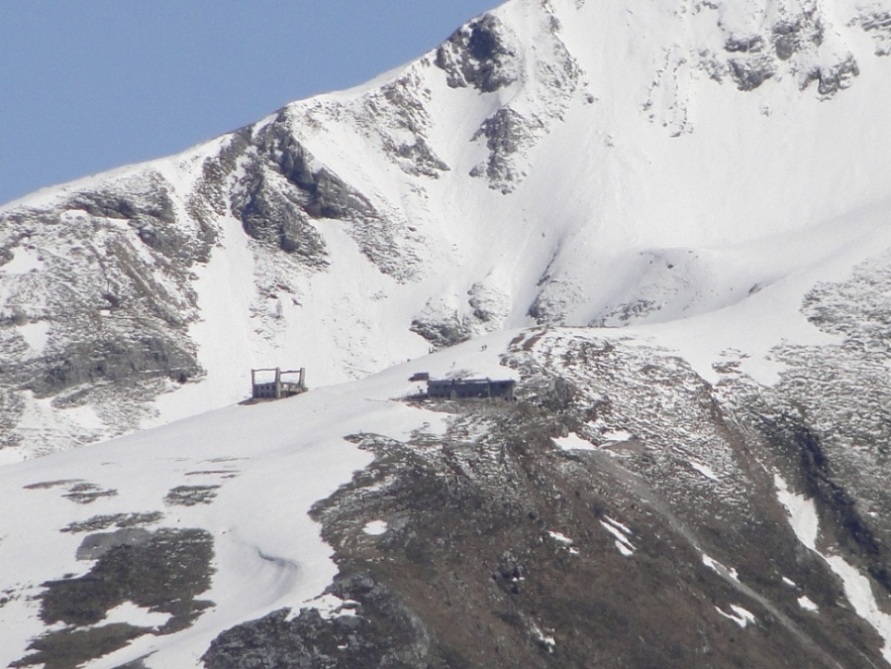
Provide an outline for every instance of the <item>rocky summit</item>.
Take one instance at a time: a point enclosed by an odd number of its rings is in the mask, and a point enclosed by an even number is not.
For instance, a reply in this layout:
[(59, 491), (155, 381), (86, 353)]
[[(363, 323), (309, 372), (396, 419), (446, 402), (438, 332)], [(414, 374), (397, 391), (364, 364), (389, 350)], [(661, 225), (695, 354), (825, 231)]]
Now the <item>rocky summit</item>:
[[(0, 483), (8, 511), (0, 522), (0, 662), (11, 667), (149, 669), (566, 667), (871, 669), (891, 666), (891, 500), (887, 486), (891, 432), (891, 123), (891, 3), (730, 0), (606, 4), (585, 0), (512, 0), (464, 25), (419, 60), (355, 89), (292, 103), (258, 122), (180, 154), (39, 192), (0, 209)], [(252, 368), (306, 368), (309, 391), (279, 401), (249, 400)], [(426, 380), (438, 381), (451, 392), (426, 393)]]

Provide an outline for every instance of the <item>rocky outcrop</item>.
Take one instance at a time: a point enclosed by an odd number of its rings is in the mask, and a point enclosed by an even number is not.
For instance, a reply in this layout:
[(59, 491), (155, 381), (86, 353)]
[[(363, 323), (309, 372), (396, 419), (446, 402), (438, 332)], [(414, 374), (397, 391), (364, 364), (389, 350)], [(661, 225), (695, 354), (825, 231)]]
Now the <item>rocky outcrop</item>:
[(886, 381), (891, 325), (887, 308), (890, 279), (886, 253), (859, 266), (851, 277), (844, 281), (818, 284), (806, 297), (802, 310), (813, 324), (839, 338), (838, 344), (815, 347), (782, 346), (777, 353), (787, 367), (777, 388), (759, 390), (760, 403), (759, 413), (767, 417), (762, 428), (777, 445), (800, 463), (796, 474), (801, 477), (801, 486), (817, 503), (828, 534), (857, 560), (885, 589), (891, 588), (891, 553), (884, 547), (891, 544), (891, 526), (885, 509), (891, 509), (891, 495), (886, 487), (884, 470), (888, 459), (887, 445), (891, 439), (891, 391)]
[[(42, 621), (57, 628), (34, 640), (28, 649), (34, 652), (13, 663), (14, 667), (44, 666), (59, 669), (73, 668), (124, 646), (134, 639), (147, 634), (165, 635), (180, 631), (189, 626), (212, 602), (196, 598), (209, 588), (212, 571), (213, 543), (211, 535), (205, 531), (194, 529), (162, 529), (151, 533), (140, 527), (99, 535), (88, 535), (78, 552), (78, 559), (96, 560), (89, 572), (83, 576), (44, 583), (45, 590), (40, 597)], [(157, 613), (169, 615), (165, 624), (154, 627), (117, 623), (101, 624), (108, 612), (124, 602), (129, 602)]]
[[(294, 617), (288, 609), (276, 611), (258, 620), (249, 622), (226, 631), (214, 640), (202, 658), (206, 669), (244, 669), (260, 666), (270, 669), (348, 667), (359, 669), (375, 669), (379, 667), (448, 667), (450, 657), (435, 648), (421, 620), (401, 603), (387, 587), (376, 582), (368, 573), (339, 581), (336, 591), (346, 602), (329, 615), (322, 616), (317, 609), (303, 609)], [(361, 597), (361, 603), (354, 599), (353, 595)]]
[(851, 84), (854, 77), (858, 76), (860, 72), (858, 64), (852, 55), (848, 54), (846, 58), (837, 63), (827, 67), (816, 67), (807, 74), (805, 86), (811, 81), (816, 81), (819, 94), (824, 97), (831, 97), (841, 90), (848, 88)]
[(233, 212), (242, 222), (246, 233), (259, 241), (276, 246), (287, 253), (295, 254), (306, 264), (319, 267), (325, 265), (327, 252), (321, 236), (312, 221), (324, 218), (343, 220), (357, 216), (368, 215), (371, 205), (326, 169), (316, 164), (314, 159), (290, 132), (286, 114), (281, 112), (276, 121), (266, 126), (254, 140), (246, 173), (233, 200)]
[[(629, 667), (734, 666), (754, 661), (762, 668), (833, 667), (882, 662), (879, 637), (843, 603), (842, 587), (820, 557), (802, 551), (763, 469), (795, 464), (724, 411), (712, 389), (683, 362), (656, 348), (600, 340), (580, 331), (538, 329), (517, 336), (503, 362), (521, 373), (520, 402), (441, 402), (431, 406), (447, 415), (445, 435), (418, 431), (403, 441), (368, 432), (347, 437), (376, 455), (375, 462), (313, 511), (334, 551), (339, 573), (326, 592), (324, 610), (280, 611), (221, 633), (203, 658), (208, 669), (303, 666), (504, 667), (589, 666), (613, 661)], [(801, 607), (802, 596), (819, 608), (819, 616)], [(383, 529), (365, 532), (373, 522)]]
[[(0, 349), (5, 353), (0, 370), (0, 383), (8, 393), (28, 393), (37, 398), (54, 397), (67, 406), (99, 403), (114, 432), (134, 427), (146, 413), (144, 402), (172, 383), (184, 383), (201, 377), (204, 373), (186, 329), (197, 317), (196, 295), (191, 285), (193, 265), (207, 261), (216, 236), (207, 224), (181, 218), (167, 184), (160, 174), (150, 171), (124, 178), (118, 186), (76, 191), (53, 206), (19, 208), (2, 215), (4, 243), (7, 256), (4, 301), (0, 311)], [(20, 434), (13, 429), (0, 438), (4, 446), (17, 444)], [(24, 411), (24, 404), (12, 402), (13, 411)]]
[(743, 91), (753, 91), (768, 79), (775, 75), (775, 65), (770, 57), (763, 56), (758, 58), (743, 59), (732, 59), (728, 61), (730, 75), (736, 83), (739, 89)]
[(875, 54), (879, 56), (886, 56), (891, 54), (891, 8), (886, 5), (876, 4), (869, 8), (862, 8), (856, 20), (864, 31), (872, 36), (875, 46)]
[(470, 339), (472, 335), (472, 330), (469, 324), (456, 313), (452, 314), (439, 316), (433, 314), (426, 314), (412, 320), (410, 330), (421, 336), (434, 347), (439, 348), (451, 346), (461, 343)]
[(471, 170), (470, 175), (476, 177), (483, 176), (487, 177), (493, 188), (498, 188), (504, 195), (515, 189), (517, 183), (525, 174), (518, 169), (514, 159), (514, 155), (533, 146), (538, 134), (543, 127), (539, 121), (527, 119), (509, 107), (504, 107), (484, 122), (473, 138), (474, 142), (484, 137), (490, 155), (485, 165), (478, 165)]
[(514, 63), (517, 53), (505, 43), (505, 27), (497, 17), (491, 14), (486, 14), (457, 30), (437, 51), (435, 62), (446, 74), (448, 85), (452, 87), (461, 87), (472, 86), (485, 93), (491, 93), (514, 83), (518, 77)]
[[(792, 2), (784, 5), (760, 9), (752, 16), (724, 12), (719, 4), (703, 3), (696, 8), (695, 13), (717, 10), (723, 15), (715, 17), (717, 26), (724, 36), (722, 52), (713, 52), (708, 49), (696, 48), (685, 53), (683, 48), (671, 47), (668, 61), (681, 64), (673, 69), (671, 77), (659, 85), (668, 93), (684, 84), (691, 71), (690, 64), (718, 82), (729, 76), (740, 91), (749, 92), (757, 90), (769, 80), (774, 80), (777, 86), (793, 85), (804, 91), (815, 81), (817, 95), (822, 99), (828, 99), (849, 86), (859, 73), (859, 67), (853, 54), (838, 32), (830, 30), (831, 22), (827, 17), (832, 12), (821, 3)], [(881, 52), (881, 19), (873, 20), (864, 14), (858, 19), (865, 30), (876, 30), (877, 53)], [(672, 105), (686, 113), (688, 99), (677, 99)], [(686, 10), (677, 10), (677, 16), (683, 16)]]

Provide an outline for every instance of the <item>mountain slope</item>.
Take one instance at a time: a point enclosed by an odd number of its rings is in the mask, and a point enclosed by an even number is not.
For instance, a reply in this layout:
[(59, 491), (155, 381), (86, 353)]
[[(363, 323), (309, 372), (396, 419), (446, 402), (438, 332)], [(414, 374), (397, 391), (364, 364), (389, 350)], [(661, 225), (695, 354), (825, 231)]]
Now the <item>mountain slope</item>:
[[(471, 22), (422, 59), (360, 88), (293, 103), (256, 124), (174, 157), (47, 190), (3, 209), (0, 231), (0, 422), (0, 486), (13, 513), (0, 519), (0, 562), (17, 567), (0, 582), (0, 658), (13, 666), (230, 668), (364, 666), (881, 667), (891, 663), (891, 504), (885, 483), (889, 434), (889, 151), (889, 10), (842, 3), (688, 2), (670, 8), (648, 4), (515, 0)], [(437, 378), (516, 378), (518, 403), (423, 400), (408, 377), (421, 370)], [(231, 406), (246, 395), (250, 366), (306, 365), (314, 391), (279, 403)], [(120, 439), (71, 450), (75, 445), (136, 431)]]
[(624, 666), (732, 666), (753, 662), (764, 667), (883, 666), (888, 657), (887, 617), (874, 607), (888, 595), (878, 578), (876, 594), (856, 589), (859, 570), (879, 574), (889, 561), (856, 542), (877, 534), (889, 507), (875, 500), (876, 519), (838, 506), (839, 480), (856, 493), (857, 485), (834, 471), (801, 467), (807, 449), (835, 447), (773, 404), (752, 385), (743, 393), (728, 388), (745, 381), (732, 366), (721, 372), (725, 382), (713, 388), (670, 350), (628, 336), (587, 329), (541, 328), (489, 336), (433, 355), (422, 362), (437, 377), (454, 370), (520, 378), (520, 402), (416, 401), (407, 364), (368, 379), (275, 403), (233, 407), (117, 440), (2, 468), (3, 491), (15, 513), (2, 517), (2, 562), (19, 566), (3, 580), (1, 657), (13, 666), (64, 666), (117, 667), (382, 666), (589, 666), (593, 662), (618, 662)]
[(324, 384), (361, 376), (399, 361), (488, 331), (537, 323), (614, 325), (671, 320), (725, 307), (797, 269), (818, 262), (859, 231), (841, 232), (852, 212), (880, 207), (888, 196), (883, 177), (889, 140), (881, 112), (890, 95), (880, 19), (829, 3), (759, 9), (756, 4), (684, 5), (670, 11), (648, 5), (602, 9), (594, 3), (512, 2), (462, 28), (444, 45), (409, 66), (358, 89), (295, 103), (259, 123), (178, 156), (50, 190), (3, 209), (3, 417), (8, 459), (51, 451), (229, 403), (244, 396), (249, 366), (290, 365), (313, 359), (310, 382)]

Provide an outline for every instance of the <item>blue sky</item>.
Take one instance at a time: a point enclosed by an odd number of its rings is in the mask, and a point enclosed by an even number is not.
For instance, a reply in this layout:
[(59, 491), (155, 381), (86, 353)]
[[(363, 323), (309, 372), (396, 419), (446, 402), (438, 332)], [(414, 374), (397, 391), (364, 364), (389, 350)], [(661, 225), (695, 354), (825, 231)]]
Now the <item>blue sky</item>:
[(254, 121), (293, 100), (362, 83), (380, 73), (411, 60), (439, 44), (461, 23), (500, 3), (495, 0), (0, 0), (0, 205), (40, 188), (127, 164), (167, 155)]

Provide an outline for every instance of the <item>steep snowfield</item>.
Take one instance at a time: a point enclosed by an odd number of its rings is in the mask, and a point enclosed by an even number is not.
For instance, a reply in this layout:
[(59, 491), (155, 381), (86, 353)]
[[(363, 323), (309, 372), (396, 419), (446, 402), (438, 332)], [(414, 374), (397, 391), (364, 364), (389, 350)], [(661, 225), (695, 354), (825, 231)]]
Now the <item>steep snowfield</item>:
[[(0, 210), (0, 485), (9, 512), (0, 516), (0, 564), (15, 566), (0, 580), (0, 661), (19, 661), (39, 634), (86, 634), (90, 639), (132, 633), (134, 641), (86, 667), (191, 667), (222, 630), (283, 608), (316, 607), (327, 616), (349, 615), (351, 604), (322, 593), (339, 572), (309, 510), (393, 445), (423, 461), (426, 440), (443, 439), (437, 481), (461, 474), (512, 488), (504, 446), (518, 439), (483, 408), (452, 417), (399, 400), (419, 390), (409, 375), (519, 377), (528, 401), (516, 413), (542, 411), (560, 471), (585, 466), (609, 514), (590, 522), (629, 563), (645, 565), (662, 524), (674, 532), (676, 572), (703, 583), (690, 569), (710, 570), (721, 587), (704, 595), (709, 615), (759, 635), (774, 621), (828, 667), (823, 651), (888, 639), (885, 617), (865, 613), (874, 629), (858, 628), (836, 582), (802, 558), (809, 589), (785, 603), (773, 588), (781, 576), (751, 566), (742, 579), (712, 556), (754, 563), (750, 543), (768, 529), (786, 568), (802, 557), (771, 487), (769, 503), (754, 494), (781, 472), (820, 502), (823, 537), (805, 547), (880, 580), (886, 567), (881, 538), (891, 536), (882, 468), (888, 427), (887, 259), (891, 250), (891, 123), (891, 36), (888, 7), (840, 2), (597, 3), (592, 0), (514, 0), (461, 28), (440, 48), (361, 87), (294, 103), (254, 125), (172, 157), (42, 191)], [(65, 588), (91, 583), (108, 549), (84, 541), (99, 534), (133, 547), (158, 569), (186, 570), (195, 587), (182, 610), (135, 596), (106, 601), (84, 620), (64, 617)], [(251, 367), (307, 367), (310, 393), (286, 401), (245, 406)], [(345, 552), (397, 528), (380, 517), (329, 523)], [(600, 544), (572, 539), (554, 525), (545, 534), (573, 557)], [(549, 655), (559, 636), (520, 616), (524, 630)], [(191, 545), (188, 564), (169, 557), (170, 541)], [(463, 429), (468, 453), (449, 450)], [(730, 547), (701, 540), (726, 537)]]
[[(135, 405), (72, 390), (71, 380), (32, 388), (25, 369), (8, 381), (10, 418), (21, 458), (223, 406), (245, 396), (251, 366), (307, 366), (314, 387), (357, 378), (438, 347), (495, 330), (537, 324), (615, 326), (678, 321), (746, 302), (754, 292), (827, 262), (884, 222), (891, 129), (883, 115), (891, 100), (891, 59), (880, 57), (883, 31), (866, 20), (881, 13), (836, 3), (601, 4), (592, 2), (516, 0), (465, 26), (437, 50), (362, 87), (296, 102), (252, 127), (176, 156), (51, 189), (8, 205), (4, 248), (11, 260), (0, 268), (9, 355), (69, 359), (69, 343), (95, 334), (67, 334), (52, 322), (64, 317), (64, 306), (41, 306), (34, 296), (85, 283), (79, 302), (103, 318), (102, 265), (38, 260), (66, 255), (72, 244), (43, 219), (107, 229), (91, 242), (97, 255), (120, 254), (121, 242), (133, 249), (123, 261), (157, 277), (156, 294), (180, 315), (173, 358), (193, 381), (179, 388), (154, 376)], [(127, 310), (143, 291), (125, 267), (109, 300)], [(37, 440), (18, 424), (48, 412), (59, 427)], [(117, 206), (114, 197), (140, 191), (165, 193), (160, 203)], [(104, 406), (97, 419), (84, 420), (83, 404)], [(93, 192), (105, 193), (102, 207), (81, 204)], [(194, 239), (186, 263), (174, 246)]]
[[(828, 260), (854, 238), (868, 239), (885, 212), (887, 155), (874, 149), (891, 141), (880, 111), (891, 97), (888, 60), (867, 58), (856, 85), (825, 101), (787, 76), (769, 79), (755, 92), (743, 92), (686, 61), (668, 73), (660, 61), (704, 42), (717, 52), (723, 47), (713, 28), (717, 12), (704, 7), (672, 11), (647, 5), (632, 8), (511, 3), (493, 14), (507, 27), (502, 37), (518, 55), (503, 66), (514, 82), (491, 93), (444, 87), (434, 53), (368, 88), (294, 104), (287, 110), (292, 131), (323, 165), (336, 165), (339, 176), (375, 201), (382, 201), (418, 231), (409, 240), (423, 260), (415, 280), (395, 285), (357, 254), (326, 291), (327, 277), (312, 277), (308, 299), (293, 322), (329, 323), (348, 310), (355, 322), (337, 329), (338, 346), (309, 357), (326, 361), (355, 355), (366, 364), (345, 362), (358, 374), (396, 359), (395, 349), (415, 356), (424, 349), (405, 329), (414, 318), (463, 322), (470, 333), (531, 324), (530, 311), (542, 322), (615, 325), (686, 318), (742, 302), (754, 291)], [(383, 148), (387, 140), (408, 142), (417, 138), (402, 125), (404, 109), (389, 105), (380, 87), (404, 94), (430, 150), (450, 168), (433, 179), (409, 179)], [(517, 143), (501, 156), (514, 176), (508, 195), (470, 173), (486, 156), (477, 129), (504, 108), (519, 114)], [(689, 99), (688, 127), (676, 138), (647, 109), (673, 114)], [(655, 90), (676, 85), (686, 89), (686, 99), (649, 103)], [(867, 35), (847, 29), (845, 38), (866, 54), (872, 48)], [(304, 330), (286, 350), (323, 346)], [(356, 284), (365, 299), (343, 303), (342, 285)], [(349, 254), (349, 242), (324, 229), (325, 238)], [(492, 320), (483, 323), (473, 317), (476, 297)], [(381, 322), (398, 324), (391, 332), (374, 332)], [(551, 82), (541, 73), (562, 73)], [(319, 382), (330, 379), (323, 365)]]
[(891, 245), (888, 203), (882, 203), (809, 229), (804, 241), (798, 234), (763, 241), (742, 247), (732, 254), (724, 255), (720, 263), (723, 277), (736, 276), (735, 288), (746, 295), (741, 301), (695, 317), (675, 320), (650, 326), (627, 328), (631, 332), (651, 337), (678, 351), (708, 380), (718, 379), (712, 367), (727, 352), (741, 359), (742, 370), (765, 385), (772, 385), (783, 368), (770, 351), (781, 344), (814, 345), (837, 343), (840, 338), (820, 330), (807, 320), (801, 309), (805, 294), (821, 281), (844, 281), (850, 279), (854, 267), (871, 258), (882, 255)]

